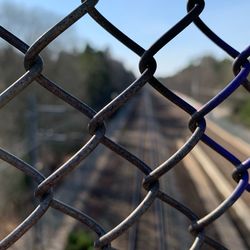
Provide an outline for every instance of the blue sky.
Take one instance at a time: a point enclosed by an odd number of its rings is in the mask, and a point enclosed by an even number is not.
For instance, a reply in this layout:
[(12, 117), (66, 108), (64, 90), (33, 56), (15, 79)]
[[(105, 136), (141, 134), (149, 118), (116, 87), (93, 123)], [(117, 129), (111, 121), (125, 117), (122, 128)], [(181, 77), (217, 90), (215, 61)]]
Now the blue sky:
[[(147, 48), (168, 29), (186, 14), (186, 0), (169, 1), (165, 0), (158, 0), (154, 1), (150, 0), (100, 0), (97, 7), (100, 12), (128, 35), (145, 48)], [(240, 51), (247, 47), (250, 42), (250, 31), (249, 26), (250, 0), (244, 0), (238, 1), (232, 0), (208, 0), (201, 17), (212, 29), (230, 44)], [(211, 42), (193, 25), (192, 25), (173, 40), (162, 50), (156, 56), (158, 67), (157, 72), (159, 76), (164, 76), (173, 74), (192, 61), (205, 54), (211, 54), (219, 58), (227, 57), (225, 53), (219, 49)], [(73, 28), (77, 36), (77, 44), (86, 44), (86, 40), (98, 49), (109, 48), (114, 57), (123, 61), (125, 65), (136, 73), (138, 73), (138, 66), (139, 58), (122, 45), (100, 27), (89, 17), (85, 17), (76, 23)], [(67, 14), (80, 4), (80, 1), (66, 0), (0, 0), (0, 3), (7, 2), (15, 4), (19, 4), (21, 8), (28, 9), (38, 7), (48, 11), (53, 12), (60, 18)]]

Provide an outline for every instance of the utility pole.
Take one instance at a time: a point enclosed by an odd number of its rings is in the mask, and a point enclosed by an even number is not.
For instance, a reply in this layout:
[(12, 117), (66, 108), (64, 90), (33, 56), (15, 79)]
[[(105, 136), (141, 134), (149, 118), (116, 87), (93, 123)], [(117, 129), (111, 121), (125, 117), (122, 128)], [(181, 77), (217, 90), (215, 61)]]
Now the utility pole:
[[(69, 136), (62, 132), (57, 134), (54, 130), (50, 131), (47, 129), (42, 130), (41, 127), (43, 126), (42, 119), (39, 119), (41, 113), (44, 119), (48, 114), (52, 115), (56, 117), (64, 115), (68, 112), (67, 108), (61, 105), (45, 104), (38, 104), (37, 99), (35, 94), (28, 96), (27, 103), (28, 107), (27, 118), (27, 124), (26, 128), (27, 132), (27, 149), (28, 161), (33, 168), (38, 168), (39, 152), (39, 146), (44, 142), (49, 141), (53, 141), (64, 142), (67, 140), (73, 140), (78, 139), (81, 135), (77, 134), (77, 137), (72, 130)], [(34, 225), (31, 235), (32, 239), (29, 241), (31, 246), (27, 247), (27, 249), (38, 250), (45, 250), (46, 246), (46, 242), (43, 241), (44, 236), (47, 232), (47, 226), (40, 219), (37, 224)], [(33, 189), (36, 189), (37, 185), (33, 183)], [(53, 128), (55, 129), (61, 127), (61, 123), (59, 126)], [(34, 200), (34, 204), (37, 205), (36, 203)]]
[[(27, 123), (28, 147), (28, 155), (30, 164), (35, 168), (37, 167), (38, 157), (38, 112), (36, 95), (34, 94), (33, 94), (28, 97), (28, 104), (29, 110), (27, 119)], [(42, 225), (40, 220), (33, 228), (34, 228), (32, 238), (33, 236), (32, 243), (32, 249), (35, 250), (44, 250), (42, 239)], [(34, 188), (36, 188), (37, 187), (33, 184)]]

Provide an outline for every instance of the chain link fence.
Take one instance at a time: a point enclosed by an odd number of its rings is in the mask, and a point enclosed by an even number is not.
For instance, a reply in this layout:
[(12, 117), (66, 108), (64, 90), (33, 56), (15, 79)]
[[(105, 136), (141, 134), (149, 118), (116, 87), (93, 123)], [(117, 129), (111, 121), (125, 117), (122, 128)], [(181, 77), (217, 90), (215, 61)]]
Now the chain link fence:
[[(176, 24), (164, 34), (149, 48), (144, 49), (105, 18), (95, 7), (99, 0), (87, 0), (44, 34), (33, 44), (29, 46), (3, 27), (0, 27), (0, 37), (24, 54), (24, 65), (27, 72), (9, 87), (0, 94), (0, 107), (2, 108), (25, 89), (29, 85), (35, 81), (50, 92), (71, 106), (89, 119), (89, 132), (92, 137), (82, 147), (77, 153), (50, 175), (46, 177), (32, 166), (2, 148), (0, 150), (0, 158), (33, 179), (38, 184), (34, 195), (40, 202), (33, 212), (16, 228), (0, 242), (0, 249), (7, 249), (17, 241), (40, 220), (50, 207), (70, 216), (84, 224), (98, 236), (94, 244), (97, 249), (111, 249), (112, 242), (138, 221), (157, 199), (176, 209), (190, 220), (189, 230), (194, 239), (191, 249), (199, 249), (203, 243), (217, 249), (227, 249), (205, 234), (206, 227), (219, 218), (238, 200), (245, 191), (250, 191), (249, 179), (247, 170), (250, 166), (250, 159), (242, 162), (230, 152), (224, 148), (206, 134), (206, 123), (205, 116), (217, 107), (240, 87), (243, 86), (249, 92), (250, 84), (247, 78), (250, 71), (250, 64), (248, 60), (250, 53), (250, 46), (240, 53), (232, 47), (210, 29), (199, 17), (205, 6), (204, 0), (189, 0), (187, 4), (187, 14)], [(83, 102), (67, 92), (42, 74), (43, 70), (43, 62), (39, 54), (55, 39), (59, 36), (78, 20), (87, 14), (116, 39), (140, 57), (139, 67), (141, 74), (134, 82), (107, 105), (97, 112)], [(107, 232), (93, 218), (53, 197), (53, 188), (71, 172), (76, 171), (77, 166), (92, 153), (99, 144), (102, 144), (132, 164), (144, 174), (143, 186), (147, 194), (135, 210), (116, 227)], [(106, 136), (104, 122), (131, 99), (134, 95), (142, 90), (148, 83), (163, 96), (190, 115), (189, 127), (193, 134), (178, 151), (163, 163), (154, 169), (149, 166), (133, 154)], [(233, 70), (235, 77), (226, 87), (198, 110), (162, 84), (154, 75), (157, 67), (154, 55), (158, 52), (187, 27), (192, 23), (214, 43), (234, 59)], [(200, 140), (235, 166), (232, 176), (236, 183), (235, 191), (216, 208), (201, 219), (192, 211), (162, 191), (159, 184), (159, 179), (165, 175), (193, 149)]]

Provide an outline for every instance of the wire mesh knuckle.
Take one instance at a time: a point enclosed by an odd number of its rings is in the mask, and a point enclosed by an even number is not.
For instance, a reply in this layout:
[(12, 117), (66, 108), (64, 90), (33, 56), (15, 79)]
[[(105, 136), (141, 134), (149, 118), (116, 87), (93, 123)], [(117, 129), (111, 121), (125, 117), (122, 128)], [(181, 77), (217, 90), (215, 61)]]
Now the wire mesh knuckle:
[[(250, 167), (250, 158), (240, 164), (239, 167), (238, 165), (234, 171), (233, 170), (232, 177), (235, 181), (235, 182), (239, 183), (239, 181), (244, 179), (244, 177), (248, 176), (248, 170)], [(246, 189), (249, 193), (250, 191), (250, 186), (248, 183), (248, 187), (247, 185)]]
[(39, 67), (39, 73), (41, 73), (43, 68), (43, 62), (40, 56), (37, 56), (33, 59), (24, 59), (24, 66), (26, 70), (27, 71), (36, 66), (37, 64)]
[(198, 111), (196, 112), (192, 115), (190, 120), (188, 126), (191, 132), (193, 132), (197, 129), (195, 128), (202, 128), (203, 131), (205, 131), (206, 127), (206, 121), (203, 115)]
[(156, 184), (155, 183), (159, 182), (158, 181), (158, 179), (151, 175), (147, 175), (149, 176), (144, 177), (143, 182), (143, 188), (147, 191), (149, 191), (152, 186)]
[(205, 5), (205, 1), (203, 0), (188, 0), (187, 5), (187, 9), (188, 11), (192, 10), (197, 4), (201, 9), (204, 9)]
[(250, 57), (250, 46), (248, 46), (245, 50), (236, 57), (233, 63), (233, 71), (235, 76), (240, 72), (241, 68), (247, 66), (245, 65), (249, 64), (248, 57)]
[[(250, 46), (249, 46), (236, 57), (233, 63), (233, 72), (236, 77), (241, 71), (241, 69), (245, 68), (249, 68), (250, 63), (248, 59), (250, 56)], [(250, 83), (248, 79), (247, 78), (249, 75), (249, 71), (247, 76), (243, 79), (242, 84), (249, 93), (250, 91)]]
[(105, 133), (105, 125), (103, 119), (103, 117), (101, 116), (94, 116), (91, 120), (88, 125), (89, 130), (89, 134), (92, 135), (94, 135), (98, 130), (102, 131), (103, 136)]
[(152, 57), (147, 56), (147, 50), (142, 56), (139, 64), (139, 68), (141, 73), (142, 73), (147, 69), (151, 72), (152, 76), (155, 72), (157, 67), (157, 64), (154, 58)]
[[(81, 0), (81, 5), (66, 16), (47, 31), (30, 46), (25, 43), (4, 27), (0, 26), (0, 37), (10, 45), (24, 54), (24, 67), (26, 72), (5, 90), (0, 94), (0, 108), (2, 108), (35, 81), (58, 99), (68, 104), (75, 110), (79, 111), (81, 115), (89, 119), (88, 132), (92, 137), (66, 162), (60, 166), (48, 176), (43, 176), (41, 172), (21, 159), (5, 150), (0, 148), (0, 159), (32, 179), (36, 184), (34, 195), (39, 204), (29, 216), (0, 242), (0, 249), (8, 249), (40, 220), (50, 207), (65, 215), (71, 217), (85, 226), (97, 235), (94, 245), (95, 249), (112, 249), (112, 242), (138, 222), (145, 213), (158, 201), (171, 207), (187, 218), (191, 222), (188, 230), (194, 239), (190, 249), (200, 249), (202, 245), (206, 244), (216, 249), (226, 249), (223, 245), (206, 235), (206, 228), (221, 217), (242, 195), (246, 191), (250, 192), (250, 188), (248, 171), (250, 167), (250, 158), (242, 162), (228, 150), (208, 135), (205, 117), (213, 110), (219, 107), (221, 103), (230, 97), (241, 84), (250, 92), (250, 83), (248, 79), (250, 68), (250, 46), (240, 53), (226, 42), (203, 22), (199, 16), (205, 7), (205, 0), (188, 0), (186, 6), (188, 13), (160, 37), (147, 49), (143, 48), (102, 15), (95, 7), (99, 0)], [(140, 74), (130, 85), (98, 112), (46, 77), (42, 74), (44, 63), (40, 55), (53, 41), (71, 27), (78, 20), (84, 17), (88, 13), (93, 20), (127, 48), (140, 57), (138, 65)], [(129, 215), (122, 219), (118, 225), (108, 230), (104, 228), (93, 218), (74, 207), (54, 198), (54, 191), (58, 186), (71, 172), (76, 171), (82, 162), (91, 156), (100, 143), (109, 149), (144, 175), (141, 186), (146, 190), (145, 195)], [(160, 165), (153, 167), (147, 164), (138, 156), (114, 141), (106, 135), (106, 123), (108, 119), (133, 99), (136, 94), (142, 91), (148, 83), (162, 97), (172, 103), (190, 116), (188, 127), (192, 133), (183, 145)], [(160, 51), (179, 34), (183, 32), (191, 23), (195, 24), (199, 30), (203, 33), (216, 45), (234, 59), (232, 70), (235, 76), (231, 82), (198, 110), (191, 104), (167, 87), (159, 80), (154, 77), (157, 68), (156, 53)], [(229, 196), (216, 207), (201, 218), (189, 208), (160, 189), (160, 179), (165, 176), (193, 150), (200, 141), (204, 143), (235, 166), (232, 176), (237, 185)], [(122, 130), (118, 125), (117, 130)]]
[(100, 0), (81, 0), (81, 3), (85, 4), (85, 5), (91, 9), (95, 7), (99, 1)]

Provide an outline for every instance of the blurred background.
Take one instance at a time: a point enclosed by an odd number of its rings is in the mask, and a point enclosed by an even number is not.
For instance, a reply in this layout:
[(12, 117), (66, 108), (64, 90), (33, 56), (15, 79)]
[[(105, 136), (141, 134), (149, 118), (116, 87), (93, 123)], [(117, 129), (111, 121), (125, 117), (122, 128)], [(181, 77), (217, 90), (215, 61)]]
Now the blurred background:
[[(41, 53), (44, 63), (44, 75), (87, 104), (97, 111), (103, 107), (134, 81), (139, 75), (138, 64), (140, 59), (100, 27), (87, 15), (70, 28)], [(2, 121), (0, 125), (0, 146), (34, 166), (47, 176), (73, 155), (89, 138), (87, 125), (89, 120), (83, 117), (75, 110), (45, 90), (38, 83), (33, 83), (14, 99), (0, 110), (0, 114)], [(175, 38), (156, 55), (157, 67), (156, 76), (170, 89), (186, 95), (201, 103), (205, 103), (233, 79), (232, 66), (232, 60), (220, 49), (206, 38), (195, 26), (193, 24)], [(101, 0), (96, 7), (104, 16), (123, 31), (130, 37), (146, 49), (167, 30), (186, 14), (185, 1), (141, 1)], [(30, 0), (23, 1), (19, 0), (7, 1), (0, 0), (0, 22), (2, 26), (30, 45), (40, 36), (80, 4), (79, 1), (53, 0), (46, 0), (42, 1)], [(0, 234), (1, 238), (18, 224), (33, 208), (32, 187), (34, 183), (27, 177), (5, 163), (1, 162), (0, 217), (1, 222)], [(244, 50), (249, 43), (250, 29), (245, 28), (250, 5), (249, 1), (213, 1), (207, 1), (205, 10), (201, 16), (208, 25), (227, 42), (239, 51)], [(218, 123), (232, 129), (230, 124), (236, 124), (239, 131), (249, 131), (250, 121), (250, 101), (247, 93), (242, 87), (214, 113), (212, 118)], [(0, 91), (2, 92), (26, 72), (23, 66), (23, 55), (4, 41), (0, 39)], [(83, 235), (82, 229), (76, 228), (69, 236), (65, 249), (70, 250), (91, 249), (90, 244), (92, 237), (86, 231), (84, 240), (78, 235)], [(44, 249), (42, 237), (23, 249)], [(37, 234), (41, 236), (45, 230), (41, 224)], [(57, 224), (60, 218), (56, 218), (54, 223), (55, 231), (59, 228)], [(245, 134), (239, 134), (247, 140)], [(84, 242), (78, 242), (80, 237)], [(68, 200), (75, 200), (73, 196)]]

